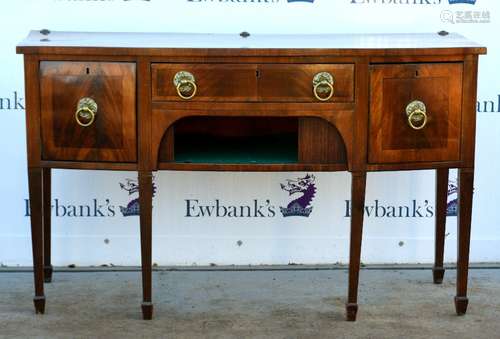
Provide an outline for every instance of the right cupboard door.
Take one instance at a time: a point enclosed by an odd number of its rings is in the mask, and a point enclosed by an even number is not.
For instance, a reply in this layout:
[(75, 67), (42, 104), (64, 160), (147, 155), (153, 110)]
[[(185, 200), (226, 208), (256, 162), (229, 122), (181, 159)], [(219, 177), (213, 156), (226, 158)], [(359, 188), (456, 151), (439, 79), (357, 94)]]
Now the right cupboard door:
[(425, 63), (423, 64), (394, 64), (372, 65), (370, 75), (370, 104), (369, 153), (368, 157), (369, 163), (437, 162), (442, 161), (460, 161), (461, 110), (462, 100), (462, 78), (463, 68), (462, 63)]

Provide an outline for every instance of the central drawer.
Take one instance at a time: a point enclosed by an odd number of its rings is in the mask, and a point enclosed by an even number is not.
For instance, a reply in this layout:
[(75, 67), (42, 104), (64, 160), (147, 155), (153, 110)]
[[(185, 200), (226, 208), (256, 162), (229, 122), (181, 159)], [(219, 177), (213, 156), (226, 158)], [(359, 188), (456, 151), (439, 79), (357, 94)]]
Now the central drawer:
[(299, 102), (303, 103), (322, 102), (354, 102), (354, 64), (179, 64), (157, 63), (152, 65), (152, 101), (175, 101), (224, 102)]

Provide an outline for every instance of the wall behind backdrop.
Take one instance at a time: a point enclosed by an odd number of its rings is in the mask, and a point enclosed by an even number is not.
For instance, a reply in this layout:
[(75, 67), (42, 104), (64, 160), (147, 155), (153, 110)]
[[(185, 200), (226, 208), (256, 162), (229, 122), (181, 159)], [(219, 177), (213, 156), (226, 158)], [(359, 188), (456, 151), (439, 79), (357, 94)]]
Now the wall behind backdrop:
[[(97, 31), (210, 32), (237, 33), (245, 30), (254, 33), (338, 33), (437, 32), (443, 29), (460, 33), (488, 47), (488, 55), (480, 58), (474, 209), (472, 231), (471, 262), (500, 262), (500, 216), (498, 202), (500, 159), (500, 81), (498, 33), (500, 29), (500, 2), (491, 0), (319, 0), (313, 1), (257, 0), (8, 0), (1, 3), (0, 22), (3, 31), (0, 37), (0, 136), (2, 165), (0, 171), (0, 264), (5, 266), (32, 265), (25, 149), (24, 86), (22, 56), (15, 54), (15, 46), (32, 29)], [(293, 199), (279, 185), (309, 173), (231, 173), (161, 172), (155, 175), (153, 259), (160, 265), (254, 264), (324, 263), (348, 262), (350, 177), (347, 173), (314, 173), (317, 192), (312, 203), (313, 210), (309, 217), (283, 217), (279, 206), (285, 206)], [(136, 198), (136, 174), (132, 172), (92, 172), (55, 170), (53, 176), (53, 261), (55, 265), (140, 265), (139, 218), (131, 213)], [(362, 260), (366, 263), (428, 263), (433, 260), (435, 175), (433, 171), (393, 172), (369, 174), (368, 179)], [(451, 175), (445, 261), (456, 260), (455, 172)], [(251, 212), (234, 213), (243, 209)]]

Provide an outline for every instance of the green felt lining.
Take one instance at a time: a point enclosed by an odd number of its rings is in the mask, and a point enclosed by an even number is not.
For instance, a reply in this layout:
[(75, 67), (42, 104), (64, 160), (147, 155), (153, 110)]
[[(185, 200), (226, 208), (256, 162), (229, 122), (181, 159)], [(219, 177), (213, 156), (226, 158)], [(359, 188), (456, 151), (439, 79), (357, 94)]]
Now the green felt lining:
[(296, 134), (286, 135), (261, 136), (253, 138), (248, 137), (244, 138), (224, 138), (192, 136), (185, 135), (181, 136), (176, 136), (175, 140), (174, 153), (175, 162), (182, 163), (209, 163), (232, 164), (273, 164), (294, 163), (298, 163), (298, 142)]

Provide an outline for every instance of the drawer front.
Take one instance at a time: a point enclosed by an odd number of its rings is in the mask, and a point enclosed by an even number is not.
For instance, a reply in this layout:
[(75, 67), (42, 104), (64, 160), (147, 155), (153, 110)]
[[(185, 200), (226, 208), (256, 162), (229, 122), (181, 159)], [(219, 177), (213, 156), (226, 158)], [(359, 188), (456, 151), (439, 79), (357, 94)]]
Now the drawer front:
[(40, 63), (41, 101), (42, 157), (46, 160), (116, 162), (133, 162), (137, 161), (136, 118), (136, 69), (134, 63), (44, 61)]
[[(257, 95), (257, 66), (244, 64), (152, 64), (152, 95), (153, 101), (224, 101), (229, 102), (256, 101)], [(186, 78), (178, 77), (178, 82), (174, 84), (174, 80), (177, 74), (186, 74)], [(180, 96), (183, 95), (184, 99)]]
[(372, 66), (371, 71), (369, 143), (369, 163), (389, 163), (439, 161), (460, 161), (461, 110), (462, 98), (462, 77), (463, 67), (461, 63), (421, 64), (381, 65)]
[(315, 64), (311, 65), (303, 64), (152, 64), (152, 95), (153, 101), (184, 101), (265, 102), (297, 102), (301, 103), (322, 102), (352, 102), (354, 98), (354, 64)]
[[(268, 64), (259, 66), (260, 70), (259, 85), (259, 95), (261, 100), (267, 102), (352, 102), (354, 98), (354, 64), (315, 64), (311, 65), (293, 64)], [(318, 76), (319, 81), (314, 81), (316, 76)], [(327, 81), (322, 85), (320, 81)], [(327, 75), (321, 78), (322, 73)], [(328, 80), (325, 78), (332, 77)]]

